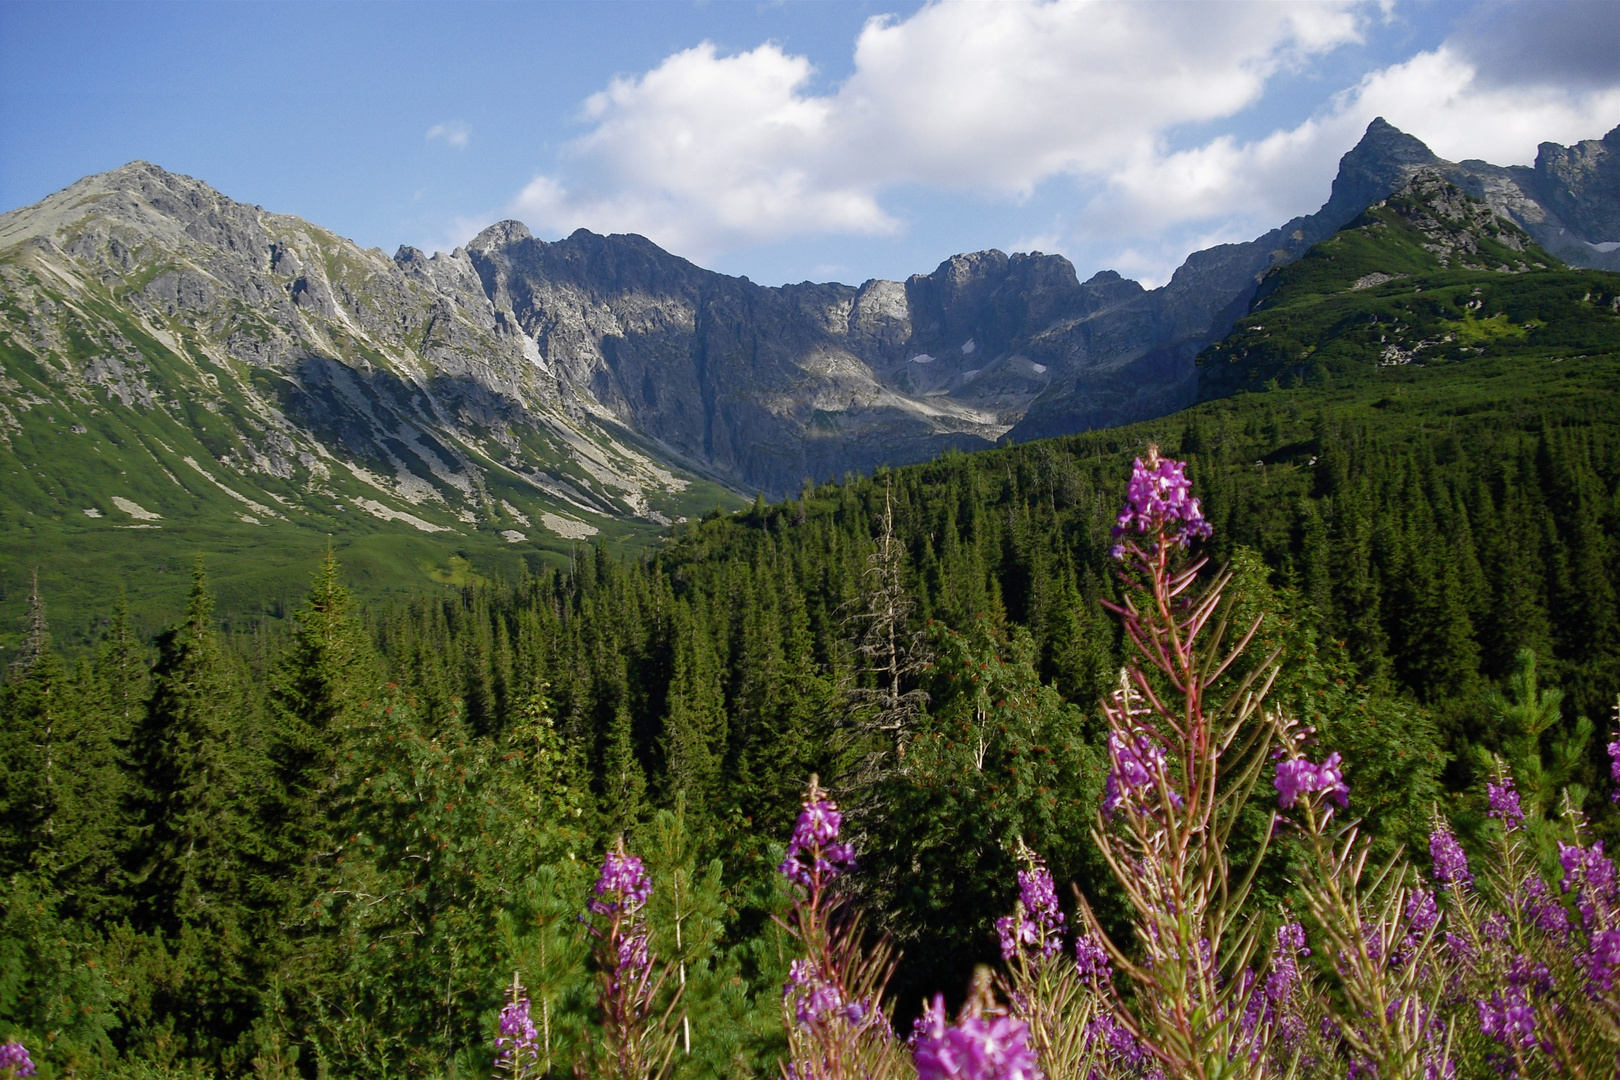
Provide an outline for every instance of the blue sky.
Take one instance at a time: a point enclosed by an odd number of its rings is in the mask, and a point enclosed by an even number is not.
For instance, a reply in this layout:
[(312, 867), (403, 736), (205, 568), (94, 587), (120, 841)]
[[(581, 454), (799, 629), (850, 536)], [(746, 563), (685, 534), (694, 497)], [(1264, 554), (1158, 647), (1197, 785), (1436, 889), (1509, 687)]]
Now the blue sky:
[(517, 217), (546, 239), (580, 228), (640, 232), (696, 263), (763, 282), (901, 277), (928, 270), (953, 253), (992, 247), (1065, 253), (1084, 277), (1108, 267), (1157, 285), (1194, 248), (1251, 237), (1325, 201), (1337, 159), (1379, 114), (1451, 157), (1529, 164), (1538, 142), (1600, 137), (1620, 121), (1620, 5), (1600, 0), (1577, 3), (1112, 4), (1079, 2), (906, 4), (820, 1), (811, 3), (0, 3), (0, 211), (26, 205), (85, 176), (139, 158), (203, 179), (231, 197), (316, 221), (367, 246), (449, 248), (501, 217)]

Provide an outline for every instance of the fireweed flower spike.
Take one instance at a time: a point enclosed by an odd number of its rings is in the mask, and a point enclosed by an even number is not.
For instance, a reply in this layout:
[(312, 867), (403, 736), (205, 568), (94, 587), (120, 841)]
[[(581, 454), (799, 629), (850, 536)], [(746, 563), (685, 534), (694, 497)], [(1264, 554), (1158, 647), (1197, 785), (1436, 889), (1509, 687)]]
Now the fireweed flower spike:
[(1301, 797), (1321, 793), (1342, 809), (1348, 806), (1349, 789), (1342, 776), (1342, 759), (1340, 753), (1332, 752), (1319, 766), (1302, 757), (1284, 758), (1277, 763), (1274, 785), (1279, 794), (1278, 803), (1280, 809), (1288, 809), (1297, 804)]
[(1430, 852), (1433, 865), (1433, 877), (1438, 884), (1450, 888), (1458, 888), (1473, 885), (1473, 876), (1469, 869), (1467, 857), (1455, 835), (1446, 823), (1438, 823), (1430, 837)]
[(855, 860), (852, 845), (837, 841), (843, 818), (835, 803), (826, 797), (812, 780), (814, 798), (807, 798), (793, 832), (784, 861), (778, 871), (795, 884), (818, 891), (836, 877), (854, 870)]
[(36, 1069), (25, 1046), (16, 1040), (9, 1040), (0, 1046), (0, 1077), (26, 1077), (35, 1075)]
[(1506, 831), (1513, 832), (1523, 823), (1524, 818), (1519, 796), (1514, 787), (1512, 777), (1503, 770), (1499, 776), (1500, 782), (1488, 782), (1487, 787), (1489, 807), (1488, 816), (1501, 820)]
[(499, 1022), (499, 1037), (494, 1041), (498, 1052), (494, 1063), (496, 1072), (515, 1080), (539, 1075), (539, 1032), (530, 1015), (530, 1003), (515, 972), (513, 982), (508, 989), (507, 1005), (501, 1011)]
[(1001, 1013), (977, 993), (968, 1000), (954, 1025), (948, 1022), (942, 995), (936, 995), (915, 1023), (911, 1041), (918, 1080), (1039, 1080), (1041, 1075), (1035, 1052), (1030, 1048), (1028, 1025)]
[[(1274, 657), (1233, 670), (1258, 631), (1259, 619), (1234, 628), (1226, 622), (1233, 609), (1223, 594), (1233, 575), (1229, 568), (1203, 578), (1204, 558), (1181, 559), (1181, 551), (1212, 532), (1180, 462), (1166, 459), (1152, 446), (1143, 460), (1134, 463), (1125, 506), (1115, 522), (1122, 598), (1103, 605), (1119, 616), (1132, 659), (1122, 674), (1121, 686), (1100, 704), (1107, 724), (1110, 773), (1092, 837), (1124, 894), (1136, 949), (1127, 950), (1107, 934), (1084, 896), (1079, 911), (1084, 930), (1107, 955), (1116, 980), (1082, 979), (1106, 1013), (1166, 1075), (1196, 1078), (1253, 1076), (1258, 1016), (1244, 1029), (1249, 993), (1257, 985), (1249, 961), (1263, 945), (1262, 917), (1246, 906), (1271, 834), (1267, 828), (1247, 867), (1231, 865), (1234, 832), (1259, 782), (1281, 726), (1263, 707), (1278, 669)], [(1096, 1065), (1099, 1077), (1121, 1075), (1106, 1055)], [(1110, 1024), (1098, 1024), (1093, 1044), (1102, 1050)]]
[[(596, 1050), (598, 1075), (616, 1080), (644, 1080), (661, 1075), (667, 1067), (675, 1045), (674, 1033), (655, 1017), (652, 1004), (664, 980), (656, 973), (644, 908), (652, 892), (651, 881), (642, 861), (625, 850), (622, 835), (606, 854), (588, 908), (599, 919), (589, 926), (594, 939), (593, 953), (598, 979), (598, 1008), (602, 1024), (602, 1039)], [(526, 1002), (521, 1015), (527, 1016)]]
[[(1118, 515), (1113, 533), (1116, 538), (1132, 532), (1162, 536), (1166, 542), (1185, 547), (1192, 539), (1210, 537), (1212, 529), (1203, 516), (1200, 500), (1190, 495), (1191, 483), (1186, 477), (1184, 462), (1161, 457), (1157, 445), (1149, 445), (1146, 463), (1140, 457), (1134, 461), (1132, 475), (1127, 491), (1127, 503)], [(1126, 549), (1122, 544), (1114, 548), (1115, 557), (1121, 557)]]
[(838, 1080), (895, 1075), (900, 1050), (882, 1006), (883, 992), (895, 964), (886, 941), (864, 949), (862, 922), (828, 886), (855, 867), (853, 845), (839, 839), (844, 817), (813, 776), (779, 871), (795, 888), (793, 906), (787, 918), (775, 917), (779, 925), (797, 942), (805, 955), (792, 963), (782, 1002), (789, 1052), (788, 1076), (801, 1080)]
[(1019, 854), (1028, 867), (1017, 874), (1020, 896), (1014, 914), (998, 918), (995, 923), (1003, 959), (1010, 960), (1021, 953), (1033, 952), (1043, 958), (1055, 955), (1062, 949), (1061, 935), (1066, 916), (1059, 910), (1053, 878), (1039, 857), (1019, 840)]

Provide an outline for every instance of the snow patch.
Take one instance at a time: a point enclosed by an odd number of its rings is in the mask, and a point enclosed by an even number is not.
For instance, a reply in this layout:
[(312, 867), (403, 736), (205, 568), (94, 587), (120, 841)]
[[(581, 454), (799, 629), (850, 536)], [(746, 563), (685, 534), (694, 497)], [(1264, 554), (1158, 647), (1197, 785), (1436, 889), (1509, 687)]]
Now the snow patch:
[(972, 353), (976, 350), (976, 344), (973, 339), (969, 339), (968, 341), (961, 345), (960, 350), (963, 355), (968, 355)]
[(518, 543), (528, 540), (525, 534), (516, 530), (502, 530), (500, 534), (504, 540), (510, 543)]
[(925, 353), (921, 353), (911, 358), (909, 362), (914, 363), (923, 364), (932, 363), (935, 358), (930, 355)]
[(1043, 374), (1048, 370), (1047, 366), (1042, 364), (1032, 364), (1033, 370), (1038, 374)]
[(86, 508), (82, 511), (88, 518), (101, 518), (102, 515), (98, 508)]

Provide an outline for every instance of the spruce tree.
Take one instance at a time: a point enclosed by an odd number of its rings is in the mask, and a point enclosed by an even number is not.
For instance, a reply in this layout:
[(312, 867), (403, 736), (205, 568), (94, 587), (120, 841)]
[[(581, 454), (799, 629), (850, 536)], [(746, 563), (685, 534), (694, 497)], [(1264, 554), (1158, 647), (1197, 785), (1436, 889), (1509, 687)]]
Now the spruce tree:
[(135, 869), (139, 883), (141, 925), (168, 940), (181, 974), (170, 1004), (176, 1024), (197, 1053), (227, 1062), (257, 1013), (251, 914), (245, 897), (249, 866), (256, 853), (252, 825), (254, 794), (248, 787), (251, 767), (247, 737), (252, 728), (239, 675), (224, 650), (212, 622), (213, 596), (199, 555), (184, 619), (161, 636), (148, 709), (132, 746), (144, 834)]
[(330, 547), (295, 622), (291, 642), (272, 672), (267, 700), (269, 782), (262, 813), (261, 836), (266, 849), (261, 872), (261, 888), (282, 926), (297, 927), (311, 919), (313, 899), (321, 889), (342, 846), (343, 830), (340, 801), (342, 756), (364, 704), (376, 695), (380, 683), (375, 656), (354, 613), (351, 595), (340, 579), (338, 563)]

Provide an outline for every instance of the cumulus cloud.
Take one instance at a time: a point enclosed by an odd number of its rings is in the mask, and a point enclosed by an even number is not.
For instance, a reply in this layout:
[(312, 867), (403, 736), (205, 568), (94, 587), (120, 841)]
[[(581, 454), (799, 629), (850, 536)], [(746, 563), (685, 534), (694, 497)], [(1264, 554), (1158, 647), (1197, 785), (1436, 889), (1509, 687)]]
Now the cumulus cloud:
[(429, 141), (439, 140), (456, 149), (465, 149), (470, 141), (471, 129), (465, 122), (460, 120), (453, 120), (437, 124), (426, 131), (425, 138)]
[[(1183, 223), (1222, 223), (1216, 242), (1247, 239), (1298, 214), (1314, 211), (1324, 200), (1341, 155), (1357, 141), (1369, 122), (1378, 115), (1425, 142), (1439, 156), (1452, 160), (1479, 158), (1501, 165), (1531, 164), (1541, 141), (1569, 143), (1601, 136), (1620, 121), (1620, 85), (1592, 88), (1545, 83), (1508, 86), (1484, 73), (1476, 61), (1450, 43), (1367, 75), (1357, 85), (1336, 95), (1322, 112), (1295, 127), (1244, 143), (1222, 135), (1192, 149), (1144, 158), (1113, 173), (1106, 191), (1089, 204), (1076, 233), (1104, 242), (1112, 235), (1138, 243), (1142, 233), (1166, 232)], [(1140, 260), (1147, 280), (1162, 281), (1180, 260), (1172, 244), (1157, 267), (1137, 247), (1121, 251)]]
[(1353, 3), (1314, 5), (1139, 5), (1070, 0), (1029, 3), (943, 4), (926, 7), (909, 18), (878, 17), (866, 23), (855, 44), (855, 73), (830, 93), (813, 93), (811, 62), (769, 43), (739, 54), (722, 56), (710, 43), (677, 53), (640, 77), (618, 79), (586, 102), (582, 116), (593, 128), (570, 146), (565, 169), (536, 178), (515, 201), (514, 210), (540, 227), (566, 231), (577, 226), (643, 232), (659, 242), (693, 254), (810, 232), (884, 234), (900, 226), (880, 200), (885, 189), (908, 183), (1021, 198), (1055, 175), (1099, 176), (1154, 156), (1166, 128), (1228, 116), (1257, 100), (1271, 75), (1360, 37), (1365, 8)]
[[(1236, 116), (1262, 99), (1274, 75), (1307, 70), (1321, 55), (1358, 41), (1389, 7), (1362, 3), (1131, 4), (1086, 0), (1036, 0), (990, 4), (938, 3), (903, 18), (869, 19), (854, 44), (854, 71), (837, 87), (817, 91), (811, 62), (772, 43), (727, 56), (708, 43), (673, 54), (646, 73), (617, 79), (585, 102), (580, 117), (589, 130), (569, 145), (557, 169), (534, 178), (508, 209), (540, 230), (564, 233), (578, 227), (645, 234), (667, 248), (701, 260), (745, 246), (812, 234), (884, 236), (904, 229), (904, 192), (913, 186), (1019, 203), (1058, 177), (1075, 180), (1076, 204), (1061, 223), (1032, 223), (1027, 232), (1047, 250), (1100, 255), (1151, 283), (1162, 281), (1194, 246), (1249, 238), (1323, 202), (1339, 158), (1376, 114), (1423, 139), (1444, 158), (1482, 157), (1500, 164), (1533, 161), (1537, 142), (1598, 137), (1620, 119), (1620, 79), (1613, 49), (1578, 40), (1580, 33), (1532, 29), (1541, 5), (1501, 13), (1489, 7), (1442, 46), (1364, 76), (1299, 125), (1247, 141), (1219, 132), (1192, 146), (1176, 145), (1177, 134)], [(1615, 37), (1606, 4), (1575, 5), (1574, 23), (1598, 22), (1592, 41)], [(1581, 78), (1559, 79), (1559, 56), (1579, 54)]]

